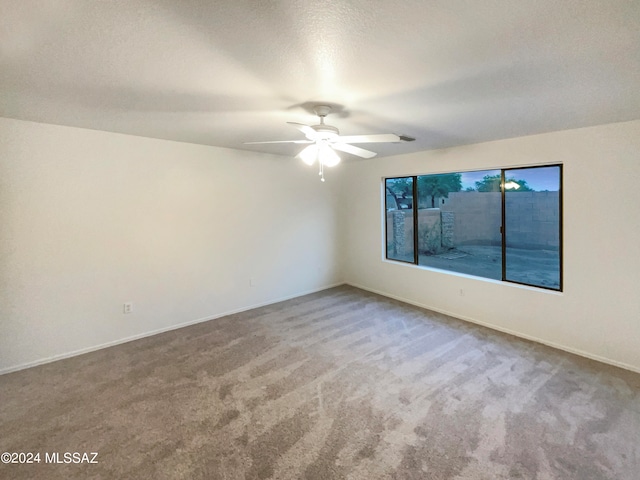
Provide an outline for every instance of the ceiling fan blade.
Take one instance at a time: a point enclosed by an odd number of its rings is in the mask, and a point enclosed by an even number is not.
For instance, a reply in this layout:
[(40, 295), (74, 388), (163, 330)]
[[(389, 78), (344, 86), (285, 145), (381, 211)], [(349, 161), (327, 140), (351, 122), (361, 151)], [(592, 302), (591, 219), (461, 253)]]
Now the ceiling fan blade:
[(363, 135), (341, 136), (339, 138), (340, 142), (347, 143), (375, 143), (396, 142), (400, 142), (400, 136), (393, 134), (375, 134), (373, 135)]
[(304, 144), (309, 144), (314, 142), (310, 140), (287, 140), (285, 141), (270, 141), (248, 142), (243, 142), (243, 144), (248, 144), (246, 145), (255, 144), (272, 144), (283, 143)]
[(291, 125), (292, 125), (299, 130), (304, 133), (306, 137), (310, 140), (314, 140), (316, 135), (316, 131), (311, 127), (307, 125), (298, 123), (296, 122), (286, 122)]
[(351, 154), (364, 158), (371, 158), (377, 155), (377, 153), (364, 149), (347, 144), (343, 143), (331, 143), (330, 146), (337, 150)]

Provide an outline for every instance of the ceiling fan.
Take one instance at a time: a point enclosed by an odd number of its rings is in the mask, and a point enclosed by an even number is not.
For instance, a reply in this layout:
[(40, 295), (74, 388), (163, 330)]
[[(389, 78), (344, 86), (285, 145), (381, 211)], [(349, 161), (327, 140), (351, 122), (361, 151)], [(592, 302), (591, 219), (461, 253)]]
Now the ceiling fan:
[(324, 183), (324, 166), (331, 167), (337, 165), (341, 159), (335, 150), (366, 158), (377, 156), (375, 152), (351, 145), (355, 143), (377, 143), (400, 142), (401, 137), (395, 134), (354, 135), (350, 136), (340, 136), (338, 128), (324, 123), (325, 118), (331, 111), (331, 107), (326, 105), (318, 105), (313, 110), (320, 119), (320, 124), (311, 126), (294, 122), (287, 122), (305, 134), (307, 140), (287, 140), (252, 142), (245, 142), (245, 144), (261, 144), (282, 143), (309, 144), (303, 150), (298, 153), (297, 157), (307, 164), (312, 165), (317, 159), (319, 164), (319, 174)]

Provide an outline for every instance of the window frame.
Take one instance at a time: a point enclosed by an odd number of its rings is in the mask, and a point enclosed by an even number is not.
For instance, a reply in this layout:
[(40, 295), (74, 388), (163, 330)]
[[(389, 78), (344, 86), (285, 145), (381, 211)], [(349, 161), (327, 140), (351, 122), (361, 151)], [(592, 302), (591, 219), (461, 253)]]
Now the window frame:
[[(501, 280), (477, 275), (470, 275), (476, 278), (493, 281), (498, 281), (556, 292), (564, 292), (564, 286), (563, 209), (563, 164), (559, 163), (541, 164), (510, 167), (498, 167), (469, 170), (410, 175), (389, 176), (383, 177), (384, 205), (384, 260), (406, 264), (428, 269), (436, 268), (419, 264), (418, 233), (418, 177), (425, 175), (432, 175), (474, 172), (488, 170), (500, 170), (501, 218), (500, 232), (501, 244)], [(504, 186), (509, 171), (541, 168), (558, 167), (558, 191), (558, 262), (558, 288), (527, 283), (519, 281), (507, 279), (506, 249), (507, 245), (506, 212), (506, 190)], [(388, 246), (387, 195), (387, 180), (399, 179), (401, 178), (412, 178), (413, 212), (413, 261), (389, 258)], [(461, 274), (453, 270), (438, 268), (436, 270), (447, 273)]]
[[(385, 253), (385, 257), (387, 260), (405, 263), (411, 265), (418, 265), (418, 249), (416, 248), (418, 244), (418, 233), (416, 227), (418, 218), (417, 205), (417, 187), (416, 176), (406, 175), (407, 176), (389, 177), (385, 177), (383, 180), (384, 194), (384, 217)], [(406, 260), (390, 258), (387, 246), (388, 225), (387, 214), (388, 210), (387, 201), (387, 180), (392, 179), (401, 179), (403, 178), (412, 178), (412, 211), (414, 228), (413, 229), (413, 254), (414, 258), (413, 262)]]

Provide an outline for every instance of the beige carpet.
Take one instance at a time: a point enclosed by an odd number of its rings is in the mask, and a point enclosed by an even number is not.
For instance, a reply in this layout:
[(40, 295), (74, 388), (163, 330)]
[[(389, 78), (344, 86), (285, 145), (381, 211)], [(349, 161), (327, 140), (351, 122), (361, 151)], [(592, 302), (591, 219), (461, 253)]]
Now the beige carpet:
[[(596, 479), (637, 480), (640, 476), (640, 375), (603, 365), (349, 287), (340, 287), (130, 343), (0, 377), (0, 452), (40, 452), (41, 464), (0, 464), (1, 479), (471, 479)], [(45, 453), (57, 452), (63, 462), (65, 452), (97, 452), (97, 464), (45, 464)]]

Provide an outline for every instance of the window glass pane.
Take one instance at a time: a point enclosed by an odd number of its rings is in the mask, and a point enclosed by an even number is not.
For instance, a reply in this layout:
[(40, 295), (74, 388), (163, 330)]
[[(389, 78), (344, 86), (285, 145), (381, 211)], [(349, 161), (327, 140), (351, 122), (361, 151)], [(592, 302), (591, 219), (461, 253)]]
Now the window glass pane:
[(385, 179), (386, 209), (386, 254), (389, 259), (411, 262), (414, 262), (413, 193), (413, 177), (402, 177)]
[(560, 290), (560, 203), (561, 175), (559, 166), (542, 167), (505, 170), (505, 198), (506, 280)]
[(426, 266), (499, 280), (502, 278), (501, 218), (500, 170), (479, 171), (417, 176), (418, 214), (418, 242), (419, 264)]

